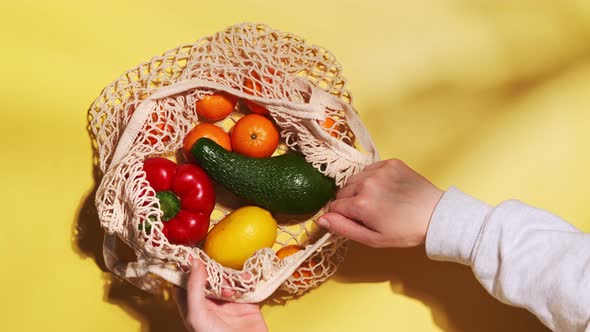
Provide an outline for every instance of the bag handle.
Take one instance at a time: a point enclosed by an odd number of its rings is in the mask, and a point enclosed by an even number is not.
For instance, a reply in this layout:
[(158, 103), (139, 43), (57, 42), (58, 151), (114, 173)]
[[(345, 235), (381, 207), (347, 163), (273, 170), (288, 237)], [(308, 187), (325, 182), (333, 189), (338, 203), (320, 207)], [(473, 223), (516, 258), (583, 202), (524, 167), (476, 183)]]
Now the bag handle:
[[(312, 130), (318, 135), (331, 142), (339, 155), (354, 163), (364, 166), (379, 159), (379, 155), (373, 142), (369, 136), (365, 134), (360, 118), (351, 106), (337, 97), (311, 85), (308, 81), (302, 78), (297, 78), (295, 82), (299, 87), (307, 89), (311, 96), (309, 103), (299, 103), (283, 100), (277, 100), (259, 97), (213, 82), (196, 79), (184, 80), (159, 89), (139, 104), (121, 136), (108, 168), (109, 170), (117, 166), (128, 152), (150, 115), (157, 107), (157, 100), (197, 88), (205, 88), (223, 91), (244, 99), (248, 99), (263, 105), (283, 108), (283, 112), (297, 118), (325, 121), (325, 108), (340, 109), (344, 110), (350, 128), (355, 134), (368, 155), (364, 154), (343, 142), (326, 134), (317, 121), (312, 121)], [(154, 274), (171, 283), (181, 287), (186, 287), (186, 274), (173, 266), (160, 260), (141, 258), (134, 262), (122, 262), (116, 251), (117, 247), (117, 235), (106, 232), (104, 237), (103, 254), (107, 268), (118, 276), (147, 291), (155, 291), (159, 281), (149, 278), (149, 274)], [(248, 302), (253, 303), (262, 301), (272, 294), (311, 254), (326, 244), (333, 234), (328, 232), (296, 258), (290, 265), (286, 266), (278, 273), (259, 284), (254, 292), (245, 294), (237, 302)]]
[(157, 280), (149, 280), (149, 273), (154, 274), (171, 283), (184, 288), (186, 287), (186, 274), (166, 263), (158, 260), (149, 260), (140, 258), (135, 262), (122, 262), (117, 252), (118, 243), (116, 234), (105, 232), (103, 243), (103, 255), (106, 267), (112, 272), (119, 277), (130, 282), (139, 288), (149, 292), (154, 292), (157, 288)]
[(341, 100), (337, 97), (311, 85), (308, 81), (302, 78), (297, 78), (295, 84), (306, 87), (311, 94), (310, 103), (297, 103), (285, 100), (279, 100), (264, 98), (248, 94), (239, 90), (214, 82), (197, 79), (184, 80), (159, 89), (140, 103), (134, 112), (121, 137), (112, 158), (108, 169), (112, 168), (119, 163), (130, 149), (135, 139), (142, 129), (149, 116), (157, 106), (156, 100), (175, 95), (196, 88), (205, 88), (223, 91), (244, 99), (248, 99), (266, 106), (282, 107), (285, 113), (298, 118), (325, 121), (324, 107), (331, 107), (343, 108), (351, 129), (357, 135), (362, 146), (370, 154), (367, 156), (343, 142), (323, 133), (319, 125), (314, 121), (312, 126), (316, 132), (332, 142), (341, 155), (354, 162), (364, 164), (379, 160), (379, 156), (374, 144), (368, 135), (358, 134), (363, 132), (360, 118), (350, 105)]
[[(179, 287), (186, 288), (187, 274), (177, 269), (169, 263), (167, 264), (158, 260), (139, 259), (135, 262), (122, 262), (117, 252), (117, 237), (115, 234), (105, 233), (103, 245), (103, 254), (106, 267), (117, 276), (128, 281), (137, 287), (149, 292), (157, 291), (159, 282), (158, 280), (150, 278), (150, 274), (155, 275)], [(279, 272), (260, 283), (254, 292), (247, 293), (235, 301), (242, 303), (257, 303), (263, 301), (275, 292), (295, 271), (309, 256), (325, 244), (331, 237), (332, 233), (326, 233), (315, 243), (300, 254)]]

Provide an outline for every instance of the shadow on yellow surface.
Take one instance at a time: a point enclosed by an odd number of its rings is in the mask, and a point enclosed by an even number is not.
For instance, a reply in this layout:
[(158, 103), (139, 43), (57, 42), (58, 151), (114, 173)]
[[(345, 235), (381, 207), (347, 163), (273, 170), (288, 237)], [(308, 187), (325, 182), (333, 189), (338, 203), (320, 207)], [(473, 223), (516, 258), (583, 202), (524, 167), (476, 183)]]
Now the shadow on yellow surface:
[[(400, 158), (431, 179), (445, 178), (445, 173), (455, 167), (455, 162), (476, 149), (485, 135), (503, 127), (497, 125), (513, 113), (529, 111), (526, 107), (520, 107), (544, 92), (544, 88), (571, 70), (587, 63), (587, 52), (583, 56), (570, 58), (529, 76), (517, 77), (500, 82), (496, 85), (477, 89), (455, 82), (433, 81), (401, 99), (391, 98), (389, 107), (377, 106), (362, 114), (364, 123), (376, 133), (382, 133), (378, 142), (386, 149), (381, 149), (382, 158)], [(525, 310), (505, 305), (495, 299), (479, 284), (469, 267), (458, 264), (431, 261), (426, 256), (424, 247), (408, 249), (375, 249), (353, 243), (343, 264), (334, 278), (340, 282), (349, 283), (367, 283), (390, 282), (392, 293), (417, 299), (430, 309), (433, 321), (441, 330), (449, 332), (487, 331), (549, 331), (534, 315)]]
[[(577, 56), (565, 59), (534, 73), (509, 78), (488, 86), (473, 87), (468, 81), (449, 81), (442, 77), (433, 76), (424, 84), (402, 97), (396, 96), (394, 91), (388, 96), (383, 96), (376, 102), (359, 110), (364, 123), (371, 131), (382, 158), (400, 158), (434, 182), (439, 178), (444, 178), (445, 172), (454, 167), (454, 162), (478, 148), (480, 141), (497, 128), (498, 123), (502, 123), (507, 116), (528, 111), (526, 103), (544, 95), (546, 88), (566, 74), (588, 64), (590, 52), (585, 52)], [(522, 130), (527, 128), (525, 123)]]
[[(485, 130), (493, 129), (495, 124), (510, 112), (519, 112), (518, 104), (563, 73), (586, 62), (588, 53), (582, 52), (580, 56), (565, 59), (536, 72), (514, 77), (482, 87), (472, 88), (469, 82), (455, 82), (434, 78), (412, 93), (376, 104), (375, 108), (361, 112), (364, 122), (372, 133), (384, 133), (379, 143), (383, 157), (399, 157), (430, 178), (442, 177), (456, 159), (476, 148)], [(441, 330), (449, 332), (486, 331), (543, 331), (547, 330), (534, 316), (524, 310), (507, 306), (495, 300), (479, 285), (469, 268), (461, 265), (430, 261), (424, 254), (424, 248), (404, 249), (374, 249), (353, 243), (345, 262), (335, 277), (339, 281), (349, 283), (365, 283), (390, 282), (392, 293), (416, 299), (429, 308), (434, 322)], [(142, 331), (185, 331), (174, 303), (142, 291), (110, 274), (104, 273), (104, 301), (118, 306), (142, 324)], [(100, 227), (94, 199), (99, 178), (95, 167), (95, 186), (85, 198), (74, 226), (74, 249), (82, 257), (92, 257), (102, 271), (107, 273), (102, 256), (103, 231)], [(279, 305), (283, 303), (280, 296), (270, 300), (266, 305)]]
[[(458, 83), (434, 80), (400, 99), (391, 99), (388, 107), (377, 104), (366, 113), (362, 112), (364, 123), (379, 135), (376, 139), (383, 159), (399, 158), (440, 186), (435, 180), (443, 177), (446, 171), (453, 168), (455, 161), (476, 148), (484, 130), (491, 128), (506, 115), (506, 106), (516, 102), (534, 86), (541, 83), (537, 80), (519, 83), (501, 88), (470, 89)], [(504, 305), (492, 298), (479, 284), (468, 267), (462, 265), (431, 261), (425, 256), (424, 247), (408, 249), (374, 249), (353, 242), (343, 264), (334, 277), (337, 281), (345, 283), (371, 283), (390, 282), (392, 297), (397, 295), (417, 299), (430, 309), (433, 322), (442, 330), (450, 332), (485, 331), (532, 331), (545, 330), (542, 324), (528, 312)]]
[[(460, 265), (430, 261), (424, 254), (424, 248), (406, 249), (374, 249), (353, 243), (344, 263), (335, 277), (338, 281), (349, 283), (367, 283), (389, 281), (393, 293), (417, 299), (431, 309), (433, 322), (446, 332), (488, 331), (542, 331), (546, 329), (534, 316), (524, 310), (507, 306), (493, 299), (478, 283), (468, 268)], [(465, 91), (450, 84), (436, 84), (400, 101), (393, 102), (392, 109), (376, 108), (365, 116), (365, 122), (378, 132), (388, 132), (391, 143), (386, 143), (389, 151), (397, 150), (407, 154), (399, 157), (412, 160), (422, 171), (432, 176), (443, 173), (445, 169), (452, 166), (453, 159), (472, 148), (477, 142), (477, 133), (490, 126), (505, 114), (498, 110), (507, 104), (515, 103), (532, 88), (551, 78), (552, 74), (547, 72), (547, 76), (540, 80), (516, 82), (503, 89), (491, 91)], [(116, 277), (107, 271), (102, 255), (103, 231), (99, 222), (94, 199), (100, 179), (98, 169), (94, 167), (94, 186), (83, 200), (74, 226), (73, 247), (82, 258), (91, 257), (104, 273), (104, 301), (118, 306), (142, 325), (141, 331), (151, 332), (168, 331), (186, 331), (173, 302), (140, 290), (131, 284)], [(264, 305), (283, 305), (286, 297), (276, 295)], [(395, 131), (390, 130), (391, 123), (395, 123)], [(496, 93), (506, 93), (499, 97)]]
[(335, 277), (338, 281), (353, 283), (390, 282), (392, 293), (415, 298), (430, 308), (433, 321), (444, 331), (450, 332), (487, 331), (548, 331), (536, 317), (524, 310), (505, 305), (492, 298), (479, 284), (468, 267), (457, 264), (431, 261), (427, 258), (423, 247), (408, 249), (376, 249), (353, 243), (342, 266)]
[[(98, 168), (94, 167), (94, 178), (95, 184), (91, 191), (84, 199), (79, 210), (78, 217), (73, 226), (73, 249), (82, 258), (91, 257), (104, 273), (104, 301), (118, 306), (129, 315), (140, 322), (142, 332), (182, 332), (186, 331), (178, 311), (174, 302), (151, 294), (137, 288), (131, 284), (115, 276), (108, 271), (105, 265), (102, 252), (102, 247), (104, 231), (101, 229), (95, 204), (96, 191), (100, 182)], [(130, 251), (121, 253), (123, 257), (132, 257), (134, 253)]]
[(98, 168), (94, 167), (93, 173), (94, 185), (90, 191), (83, 199), (73, 226), (73, 232), (72, 239), (74, 251), (82, 258), (88, 257), (92, 258), (103, 272), (108, 272), (102, 255), (103, 231), (101, 228), (95, 203), (95, 197), (99, 182)]
[(139, 289), (129, 283), (108, 273), (105, 277), (105, 291), (104, 300), (120, 307), (132, 317), (140, 322), (142, 332), (184, 332), (186, 331), (174, 301), (170, 300), (168, 301)]

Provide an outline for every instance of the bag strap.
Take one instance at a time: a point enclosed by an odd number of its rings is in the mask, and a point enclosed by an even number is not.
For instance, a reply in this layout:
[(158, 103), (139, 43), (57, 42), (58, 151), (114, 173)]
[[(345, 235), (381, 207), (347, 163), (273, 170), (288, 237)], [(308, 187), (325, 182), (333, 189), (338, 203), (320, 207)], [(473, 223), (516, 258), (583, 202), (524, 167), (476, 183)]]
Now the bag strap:
[(141, 258), (134, 262), (122, 262), (117, 252), (118, 243), (117, 239), (117, 235), (106, 232), (104, 236), (103, 245), (103, 255), (106, 267), (112, 272), (119, 277), (130, 282), (136, 286), (148, 292), (153, 292), (157, 290), (157, 280), (153, 279), (149, 281), (149, 274), (154, 274), (171, 283), (184, 288), (186, 287), (186, 274), (170, 265), (158, 260), (149, 260)]
[[(223, 91), (244, 99), (248, 99), (265, 106), (281, 107), (289, 115), (302, 119), (325, 120), (325, 108), (343, 109), (346, 115), (349, 126), (358, 138), (367, 155), (325, 133), (316, 121), (312, 121), (312, 128), (319, 135), (332, 142), (337, 149), (337, 153), (350, 161), (364, 165), (379, 160), (379, 155), (372, 140), (364, 131), (361, 120), (351, 106), (337, 97), (311, 85), (308, 81), (302, 78), (297, 78), (295, 84), (307, 89), (311, 95), (309, 103), (297, 103), (289, 101), (269, 99), (247, 94), (241, 91), (213, 82), (196, 79), (184, 80), (160, 89), (155, 92), (139, 104), (126, 127), (120, 139), (112, 158), (108, 170), (114, 168), (125, 157), (148, 118), (157, 107), (157, 100), (197, 88), (205, 88)], [(122, 262), (116, 251), (117, 245), (117, 235), (106, 232), (104, 237), (103, 254), (107, 268), (115, 274), (142, 289), (152, 292), (157, 290), (159, 281), (148, 276), (154, 274), (171, 283), (181, 287), (186, 287), (186, 273), (180, 271), (169, 263), (154, 259), (139, 258), (136, 262)], [(296, 259), (290, 264), (258, 285), (254, 292), (246, 294), (236, 301), (253, 303), (262, 301), (272, 294), (311, 254), (326, 244), (331, 237), (332, 233), (327, 233), (303, 252), (297, 254)]]
[[(179, 287), (186, 288), (187, 274), (177, 269), (169, 263), (167, 264), (158, 260), (139, 259), (135, 262), (122, 262), (117, 252), (117, 236), (114, 234), (105, 233), (103, 245), (103, 254), (106, 266), (109, 270), (119, 277), (148, 292), (154, 292), (158, 290), (159, 281), (157, 279), (150, 277), (150, 274), (157, 276)], [(255, 291), (244, 295), (236, 302), (247, 303), (257, 303), (263, 301), (275, 292), (295, 271), (309, 256), (325, 244), (333, 234), (327, 232), (315, 243), (304, 251), (293, 256), (294, 260), (291, 260), (291, 264), (287, 265), (278, 273), (271, 276), (258, 285)]]
[[(357, 114), (351, 106), (337, 97), (311, 85), (308, 81), (302, 78), (297, 78), (296, 83), (300, 86), (306, 86), (311, 94), (310, 103), (298, 103), (285, 100), (278, 100), (259, 97), (214, 82), (197, 79), (184, 80), (159, 89), (139, 104), (129, 121), (118, 143), (108, 168), (111, 169), (119, 163), (130, 149), (136, 138), (143, 128), (146, 121), (157, 106), (157, 100), (175, 95), (196, 88), (207, 88), (226, 92), (243, 99), (248, 99), (266, 106), (282, 107), (286, 114), (302, 119), (325, 120), (324, 107), (337, 106), (345, 111), (350, 127), (357, 136), (364, 149), (369, 153), (368, 157), (354, 148), (328, 135), (320, 134), (333, 141), (335, 147), (352, 161), (367, 164), (380, 159), (376, 147), (368, 135), (364, 134), (361, 121)], [(319, 134), (321, 131), (320, 125), (314, 122), (313, 127)]]

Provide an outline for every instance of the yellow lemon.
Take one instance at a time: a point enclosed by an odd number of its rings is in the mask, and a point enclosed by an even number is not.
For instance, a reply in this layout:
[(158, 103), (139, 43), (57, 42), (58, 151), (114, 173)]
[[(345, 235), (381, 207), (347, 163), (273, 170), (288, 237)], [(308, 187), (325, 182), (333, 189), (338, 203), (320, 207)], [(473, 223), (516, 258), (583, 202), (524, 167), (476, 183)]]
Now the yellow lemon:
[(238, 270), (242, 268), (245, 261), (249, 258), (259, 249), (272, 247), (275, 241), (277, 234), (277, 222), (267, 210), (254, 206), (246, 206), (235, 210), (227, 216), (211, 229), (205, 241), (204, 250), (207, 255), (222, 265), (231, 268)]

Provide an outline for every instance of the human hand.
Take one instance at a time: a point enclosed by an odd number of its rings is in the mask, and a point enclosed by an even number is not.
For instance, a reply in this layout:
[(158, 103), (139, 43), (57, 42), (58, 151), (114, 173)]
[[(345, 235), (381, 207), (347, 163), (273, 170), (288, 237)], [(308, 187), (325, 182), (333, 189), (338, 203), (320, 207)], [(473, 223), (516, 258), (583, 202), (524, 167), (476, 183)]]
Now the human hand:
[(332, 232), (373, 247), (410, 247), (419, 245), (424, 243), (428, 227), (433, 210), (442, 196), (443, 192), (422, 176), (397, 159), (383, 160), (368, 166), (361, 172), (349, 178), (344, 187), (339, 190), (335, 200), (329, 205), (329, 212), (324, 214), (317, 222)]
[(175, 288), (174, 298), (184, 319), (188, 330), (192, 332), (215, 332), (238, 331), (242, 332), (259, 331), (268, 331), (258, 304), (236, 303), (226, 302), (207, 298), (205, 294), (205, 287), (207, 279), (207, 272), (204, 266), (198, 259), (193, 259), (186, 292), (180, 288)]

